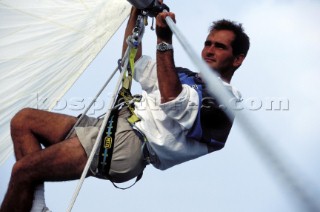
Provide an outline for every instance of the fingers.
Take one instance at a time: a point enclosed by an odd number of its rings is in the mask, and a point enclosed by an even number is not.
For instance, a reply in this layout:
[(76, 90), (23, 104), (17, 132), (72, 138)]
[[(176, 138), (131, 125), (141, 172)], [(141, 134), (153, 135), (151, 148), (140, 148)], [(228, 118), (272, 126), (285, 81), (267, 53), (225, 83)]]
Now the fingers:
[(175, 15), (175, 14), (171, 12), (162, 12), (158, 14), (156, 18), (157, 24), (160, 27), (167, 27), (167, 24), (165, 20), (168, 15), (176, 24)]
[(170, 42), (172, 41), (172, 32), (168, 25), (167, 26), (166, 17), (170, 17), (175, 23), (175, 14), (171, 12), (161, 12), (163, 13), (159, 13), (156, 18), (156, 30), (157, 38), (160, 40)]

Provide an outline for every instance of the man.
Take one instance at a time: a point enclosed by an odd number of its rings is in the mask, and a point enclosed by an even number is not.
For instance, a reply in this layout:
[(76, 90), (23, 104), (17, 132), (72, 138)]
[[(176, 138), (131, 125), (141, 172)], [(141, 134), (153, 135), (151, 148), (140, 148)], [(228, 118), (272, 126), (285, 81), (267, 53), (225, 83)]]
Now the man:
[[(131, 115), (126, 107), (120, 109), (110, 170), (107, 177), (114, 182), (123, 182), (138, 176), (147, 165), (145, 151), (150, 161), (155, 167), (163, 170), (178, 164), (222, 148), (230, 131), (232, 123), (217, 106), (214, 100), (206, 92), (205, 87), (199, 76), (185, 69), (175, 67), (173, 56), (172, 34), (165, 21), (165, 17), (169, 16), (175, 21), (174, 13), (159, 13), (156, 19), (157, 46), (156, 63), (145, 56), (140, 57), (142, 49), (138, 52), (134, 78), (141, 84), (143, 90), (141, 102), (135, 104), (135, 113), (141, 120), (135, 124), (134, 131), (126, 119)], [(48, 181), (61, 181), (77, 179), (81, 176), (101, 124), (101, 120), (87, 117), (80, 123), (71, 137), (64, 139), (78, 118), (74, 117), (31, 109), (24, 109), (13, 118), (11, 124), (11, 133), (17, 162), (14, 165), (7, 193), (1, 206), (0, 212), (11, 211), (46, 211), (43, 194), (43, 182)], [(211, 68), (218, 71), (227, 88), (232, 92), (236, 93), (229, 84), (234, 72), (242, 63), (249, 48), (249, 40), (240, 26), (228, 21), (222, 20), (214, 24), (205, 42), (202, 53), (202, 57)], [(140, 11), (133, 7), (126, 31), (126, 35), (130, 34)], [(89, 177), (96, 175), (96, 169), (98, 162), (94, 160), (88, 173)], [(143, 144), (141, 136), (145, 136), (148, 140), (146, 147), (141, 151)]]

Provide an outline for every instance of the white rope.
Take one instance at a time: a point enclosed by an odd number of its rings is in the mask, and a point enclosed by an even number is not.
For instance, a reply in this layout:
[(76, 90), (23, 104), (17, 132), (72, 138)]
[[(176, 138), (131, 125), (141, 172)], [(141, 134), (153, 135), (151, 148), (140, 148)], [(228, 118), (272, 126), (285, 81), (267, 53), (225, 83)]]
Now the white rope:
[(250, 118), (249, 114), (245, 111), (235, 114), (234, 106), (231, 94), (227, 91), (218, 78), (218, 75), (210, 69), (206, 63), (197, 55), (171, 18), (167, 15), (166, 21), (171, 30), (178, 40), (192, 61), (201, 73), (210, 93), (217, 98), (218, 102), (227, 107), (226, 113), (232, 120), (237, 114), (237, 119), (244, 132), (248, 134), (248, 139), (264, 157), (267, 162), (282, 179), (282, 181), (300, 201), (302, 207), (304, 207), (305, 211), (316, 212), (320, 212), (320, 205), (308, 191), (306, 191), (305, 186), (301, 185), (298, 179), (289, 171), (288, 167), (273, 148), (269, 145), (270, 141), (267, 140), (268, 137), (263, 135), (259, 129), (259, 124)]
[[(95, 154), (100, 145), (100, 142), (103, 134), (104, 126), (106, 126), (108, 120), (112, 109), (115, 104), (116, 98), (122, 82), (123, 76), (127, 72), (123, 71), (122, 71), (117, 82), (115, 89), (112, 96), (112, 101), (110, 101), (107, 112), (105, 116), (100, 129), (94, 145), (86, 164), (83, 171), (80, 179), (75, 190), (72, 198), (68, 207), (67, 212), (71, 212), (81, 188), (89, 169)], [(127, 67), (128, 63), (129, 48), (127, 48), (126, 52), (124, 57), (125, 61), (124, 67)]]
[[(138, 17), (135, 28), (134, 28), (131, 36), (127, 39), (128, 46), (122, 60), (125, 63), (121, 64), (124, 69), (123, 69), (116, 85), (112, 98), (113, 98), (109, 105), (108, 109), (101, 126), (97, 137), (94, 145), (81, 176), (67, 211), (71, 212), (81, 188), (93, 160), (94, 156), (100, 145), (103, 132), (108, 120), (111, 113), (112, 108), (114, 107), (118, 92), (122, 83), (122, 80), (127, 72), (126, 71), (129, 63), (130, 57), (130, 53), (133, 48), (137, 48), (139, 43), (140, 43), (144, 33), (144, 24), (142, 15)], [(103, 87), (99, 92), (95, 99), (101, 94), (105, 87), (104, 85)], [(91, 107), (95, 100), (91, 103)], [(112, 77), (107, 80), (110, 81)], [(114, 75), (115, 73), (111, 74)]]
[(66, 139), (70, 137), (74, 130), (78, 125), (80, 123), (83, 118), (88, 112), (92, 106), (96, 101), (97, 99), (101, 94), (107, 86), (111, 80), (117, 72), (119, 69), (119, 67), (117, 67), (112, 73), (100, 90), (98, 92), (94, 98), (83, 113), (81, 115), (78, 119), (77, 121), (69, 132), (67, 136), (66, 135)]
[[(99, 133), (96, 139), (95, 143), (88, 159), (85, 167), (83, 171), (80, 179), (76, 188), (73, 196), (69, 206), (67, 210), (69, 212), (71, 211), (74, 204), (79, 193), (85, 178), (86, 177), (92, 161), (94, 157), (95, 153), (99, 146), (101, 138), (103, 133), (104, 127), (101, 127), (99, 131)], [(121, 84), (122, 78), (122, 77), (120, 74), (117, 85), (112, 97), (113, 97), (113, 99), (110, 103), (108, 108), (107, 113), (102, 123), (102, 126), (105, 126), (109, 117), (116, 98), (116, 95)]]

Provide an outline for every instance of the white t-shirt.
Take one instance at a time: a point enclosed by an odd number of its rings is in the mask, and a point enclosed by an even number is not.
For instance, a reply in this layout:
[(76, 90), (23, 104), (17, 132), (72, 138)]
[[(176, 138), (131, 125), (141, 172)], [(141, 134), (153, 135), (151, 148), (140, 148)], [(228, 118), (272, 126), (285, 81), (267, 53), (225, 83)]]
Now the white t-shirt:
[(135, 104), (135, 114), (142, 120), (136, 123), (136, 127), (144, 133), (152, 149), (157, 156), (159, 160), (154, 166), (159, 169), (164, 170), (173, 166), (198, 157), (208, 153), (207, 145), (198, 141), (186, 137), (188, 130), (192, 127), (198, 113), (199, 97), (196, 91), (189, 86), (183, 84), (183, 89), (179, 96), (172, 100), (163, 104), (160, 103), (160, 93), (158, 83), (156, 68), (156, 63), (147, 56), (143, 56), (135, 63), (135, 70), (134, 79), (139, 82), (142, 88), (142, 97), (141, 101)]
[[(152, 164), (159, 169), (164, 170), (173, 166), (199, 157), (209, 153), (207, 144), (194, 139), (189, 136), (187, 136), (197, 117), (199, 108), (199, 95), (195, 89), (187, 85), (183, 84), (181, 93), (174, 99), (165, 103), (160, 102), (161, 98), (158, 83), (156, 67), (156, 62), (147, 56), (143, 56), (135, 63), (135, 70), (134, 79), (139, 82), (142, 88), (142, 98), (140, 102), (135, 103), (135, 113), (141, 120), (135, 124), (138, 129), (143, 132), (146, 137), (151, 148), (152, 154), (156, 154), (157, 158), (156, 163)], [(230, 91), (237, 100), (241, 100), (241, 94), (228, 83), (223, 82), (223, 85)]]

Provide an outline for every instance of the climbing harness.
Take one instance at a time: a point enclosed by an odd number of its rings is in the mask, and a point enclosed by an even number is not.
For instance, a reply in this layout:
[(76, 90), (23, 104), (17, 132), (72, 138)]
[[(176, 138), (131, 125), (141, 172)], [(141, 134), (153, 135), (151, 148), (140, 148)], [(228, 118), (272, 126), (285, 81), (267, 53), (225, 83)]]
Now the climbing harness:
[[(114, 143), (114, 137), (116, 126), (115, 127), (117, 116), (116, 111), (120, 109), (125, 104), (131, 107), (132, 104), (138, 97), (132, 97), (130, 91), (134, 68), (134, 59), (138, 48), (142, 38), (147, 17), (143, 14), (138, 16), (135, 28), (134, 28), (131, 36), (127, 39), (128, 46), (123, 56), (122, 60), (118, 62), (118, 66), (112, 74), (112, 75), (98, 93), (90, 105), (91, 107), (98, 97), (103, 91), (112, 78), (119, 69), (121, 69), (121, 74), (118, 80), (113, 93), (113, 99), (110, 103), (104, 118), (95, 143), (85, 166), (78, 184), (76, 188), (67, 211), (71, 211), (74, 204), (79, 193), (85, 178), (86, 177), (93, 159), (100, 146), (102, 145), (103, 150), (98, 150), (101, 152), (100, 165), (98, 165), (98, 173), (104, 173), (108, 176), (110, 166), (110, 162)], [(132, 113), (128, 121), (138, 121), (135, 114)], [(72, 134), (72, 132), (80, 121), (78, 120), (76, 124), (68, 134)], [(137, 177), (136, 182), (141, 178), (142, 174)], [(81, 119), (86, 114), (84, 113), (79, 119)], [(123, 71), (120, 67), (120, 63), (124, 69)], [(132, 108), (128, 110), (133, 112)], [(89, 109), (87, 107), (86, 113)]]
[[(119, 111), (123, 106), (126, 106), (130, 112), (130, 116), (127, 120), (132, 126), (140, 120), (137, 116), (134, 111), (134, 107), (133, 103), (140, 99), (136, 96), (132, 96), (131, 92), (131, 88), (134, 71), (134, 61), (142, 38), (144, 33), (144, 28), (146, 23), (145, 18), (146, 20), (146, 15), (139, 15), (136, 21), (136, 24), (132, 32), (132, 35), (129, 36), (126, 41), (128, 45), (124, 58), (124, 62), (122, 65), (122, 60), (118, 60), (118, 68), (122, 74), (122, 86), (118, 92), (115, 104), (111, 111), (106, 124), (103, 130), (103, 134), (99, 141), (100, 145), (100, 149), (98, 151), (98, 163), (97, 170), (94, 170), (96, 176), (100, 178), (109, 179), (116, 188), (122, 189), (126, 189), (132, 187), (136, 182), (140, 180), (142, 176), (143, 171), (137, 176), (135, 182), (131, 186), (124, 188), (117, 186), (113, 181), (109, 174), (111, 163), (116, 131), (117, 127), (117, 123)], [(145, 142), (146, 142), (146, 139), (141, 139)]]

